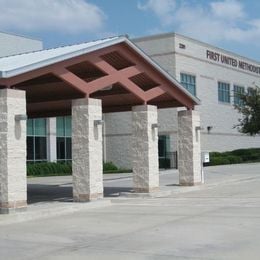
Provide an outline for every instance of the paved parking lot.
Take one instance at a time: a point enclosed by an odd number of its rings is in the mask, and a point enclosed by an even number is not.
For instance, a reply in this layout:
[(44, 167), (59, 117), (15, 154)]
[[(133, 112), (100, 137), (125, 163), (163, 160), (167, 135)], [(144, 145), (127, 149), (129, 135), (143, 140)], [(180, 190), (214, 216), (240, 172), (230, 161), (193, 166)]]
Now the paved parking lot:
[[(38, 216), (37, 219), (18, 223), (21, 219), (16, 216), (0, 216), (0, 259), (117, 259), (260, 259), (260, 164), (249, 164), (245, 165), (210, 167), (205, 170), (206, 185), (197, 187), (178, 187), (177, 182), (177, 171), (166, 171), (161, 174), (161, 191), (171, 191), (170, 195), (150, 198), (127, 198), (117, 197), (119, 191), (131, 190), (131, 180), (130, 175), (111, 175), (105, 177), (106, 201), (111, 200), (111, 204), (105, 204), (101, 207), (85, 207), (73, 212), (65, 211), (61, 214)], [(57, 204), (63, 205), (67, 203), (68, 207), (76, 203), (71, 203), (71, 177), (55, 177), (51, 178), (29, 179), (30, 204), (27, 215), (31, 214), (30, 210), (34, 205), (48, 206), (54, 211)], [(18, 221), (8, 221), (8, 218)]]

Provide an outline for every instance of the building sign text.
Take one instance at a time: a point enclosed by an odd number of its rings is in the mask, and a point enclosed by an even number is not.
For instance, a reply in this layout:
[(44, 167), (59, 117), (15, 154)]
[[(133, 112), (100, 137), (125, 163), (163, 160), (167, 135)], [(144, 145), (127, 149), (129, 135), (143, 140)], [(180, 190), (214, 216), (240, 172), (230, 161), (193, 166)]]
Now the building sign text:
[(260, 66), (258, 66), (251, 64), (248, 63), (231, 57), (220, 53), (208, 50), (207, 49), (206, 54), (207, 59), (224, 64), (237, 68), (247, 71), (254, 72), (252, 73), (260, 74)]

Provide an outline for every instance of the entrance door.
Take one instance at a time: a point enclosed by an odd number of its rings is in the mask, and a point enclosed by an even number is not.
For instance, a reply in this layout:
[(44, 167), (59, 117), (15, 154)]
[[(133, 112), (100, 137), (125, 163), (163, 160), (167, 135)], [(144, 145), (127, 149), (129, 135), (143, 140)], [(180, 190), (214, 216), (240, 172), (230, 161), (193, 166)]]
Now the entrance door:
[(170, 136), (166, 135), (159, 135), (158, 143), (159, 161), (159, 168), (166, 168), (164, 169), (170, 168), (170, 158), (167, 157), (167, 156), (169, 152), (170, 140)]

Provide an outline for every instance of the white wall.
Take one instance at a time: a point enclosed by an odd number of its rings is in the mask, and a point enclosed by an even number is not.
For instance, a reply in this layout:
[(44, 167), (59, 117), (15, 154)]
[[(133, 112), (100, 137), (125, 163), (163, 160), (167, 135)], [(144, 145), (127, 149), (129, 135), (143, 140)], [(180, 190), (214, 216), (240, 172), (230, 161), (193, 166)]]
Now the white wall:
[[(234, 127), (238, 122), (239, 114), (233, 109), (233, 84), (241, 85), (246, 87), (251, 86), (253, 82), (260, 84), (260, 75), (249, 71), (247, 71), (207, 59), (206, 52), (208, 50), (220, 53), (256, 66), (260, 66), (260, 63), (204, 43), (176, 34), (166, 34), (164, 35), (137, 39), (136, 44), (143, 48), (149, 54), (167, 70), (172, 70), (171, 74), (176, 76), (177, 80), (180, 80), (180, 72), (191, 74), (196, 76), (196, 84), (197, 96), (201, 101), (201, 105), (195, 108), (201, 112), (201, 124), (204, 128), (202, 140), (202, 146), (204, 150), (216, 150), (220, 151), (246, 147), (260, 147), (260, 137), (251, 137), (241, 135)], [(218, 101), (218, 81), (226, 82), (230, 84), (231, 92), (231, 104), (222, 103)], [(172, 43), (174, 50), (164, 49), (167, 41)], [(210, 136), (206, 130), (207, 126), (213, 126)], [(185, 45), (185, 49), (178, 48), (180, 43)], [(170, 117), (164, 117), (166, 123)]]

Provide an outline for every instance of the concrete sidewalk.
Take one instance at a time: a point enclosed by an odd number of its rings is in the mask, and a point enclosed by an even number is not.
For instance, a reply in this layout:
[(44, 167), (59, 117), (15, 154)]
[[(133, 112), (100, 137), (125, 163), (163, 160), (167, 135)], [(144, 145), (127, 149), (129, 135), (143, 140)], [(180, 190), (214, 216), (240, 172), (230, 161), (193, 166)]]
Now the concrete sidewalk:
[[(212, 167), (206, 169), (206, 185), (194, 187), (181, 187), (174, 185), (177, 178), (177, 172), (163, 172), (161, 176), (161, 186), (173, 191), (169, 196), (157, 198), (122, 198), (110, 195), (107, 199), (93, 203), (76, 203), (60, 201), (34, 203), (29, 206), (28, 211), (19, 215), (0, 216), (0, 259), (39, 260), (66, 259), (138, 259), (168, 259), (259, 259), (260, 253), (260, 164), (239, 165)], [(31, 184), (37, 185), (52, 184), (56, 189), (61, 185), (70, 186), (69, 177), (59, 179), (55, 177), (42, 180), (33, 179)], [(131, 178), (113, 180), (111, 175), (104, 183), (106, 188), (130, 188)]]

